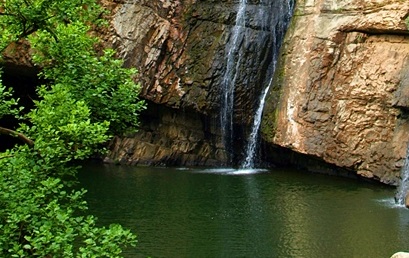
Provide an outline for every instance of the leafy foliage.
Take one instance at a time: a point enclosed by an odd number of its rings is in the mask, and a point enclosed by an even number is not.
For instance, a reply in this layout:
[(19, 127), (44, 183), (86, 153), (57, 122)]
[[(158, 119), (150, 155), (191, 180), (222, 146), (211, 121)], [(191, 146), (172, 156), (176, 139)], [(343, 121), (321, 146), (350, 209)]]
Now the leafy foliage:
[(35, 141), (34, 149), (42, 159), (43, 159), (49, 164), (57, 165), (58, 164), (64, 165), (70, 161), (86, 159), (95, 152), (95, 146), (105, 142), (109, 139), (107, 132), (109, 129), (109, 122), (106, 121), (93, 123), (90, 121), (91, 113), (84, 101), (77, 101), (64, 85), (58, 84), (48, 90), (43, 86), (38, 91), (43, 100), (35, 101), (36, 108), (26, 115), (32, 124), (32, 127), (25, 124), (21, 125), (21, 130), (31, 139)]
[(60, 178), (48, 176), (46, 172), (50, 172), (54, 169), (43, 159), (39, 159), (26, 145), (8, 153), (14, 158), (0, 159), (0, 184), (2, 188), (0, 192), (0, 253), (2, 257), (117, 257), (121, 252), (120, 244), (136, 244), (135, 236), (118, 225), (113, 225), (108, 228), (95, 227), (96, 218), (90, 216), (78, 216), (78, 212), (86, 210), (86, 204), (82, 199), (84, 191), (67, 190)]
[(12, 92), (13, 92), (12, 88), (8, 88), (8, 89), (4, 86), (2, 84), (0, 79), (0, 120), (3, 116), (8, 115), (18, 115), (20, 110), (16, 108), (18, 104), (18, 99), (16, 99), (12, 98)]
[(122, 60), (113, 58), (115, 53), (112, 49), (105, 50), (99, 57), (93, 50), (93, 46), (98, 40), (89, 36), (88, 32), (90, 28), (83, 24), (75, 22), (70, 24), (61, 24), (55, 29), (55, 33), (58, 37), (58, 45), (49, 40), (51, 36), (48, 31), (40, 31), (34, 36), (30, 38), (33, 46), (36, 51), (33, 57), (34, 62), (44, 68), (42, 75), (47, 79), (53, 79), (56, 83), (64, 85), (70, 92), (73, 98), (85, 101), (91, 110), (93, 121), (109, 121), (111, 125), (111, 129), (113, 133), (118, 133), (122, 132), (131, 125), (135, 127), (138, 123), (136, 112), (145, 107), (143, 101), (137, 101), (140, 89), (139, 85), (135, 84), (132, 79), (136, 73), (136, 69), (124, 69)]
[[(70, 23), (76, 21), (83, 23), (87, 23), (98, 22), (98, 18), (103, 12), (100, 6), (93, 0), (64, 0), (60, 1), (50, 0), (9, 0), (5, 1), (1, 1), (0, 30), (2, 37), (0, 46), (2, 50), (9, 44), (34, 33), (39, 30), (46, 30), (53, 34), (53, 29), (57, 24), (64, 23)], [(56, 40), (58, 38), (53, 35)]]
[(123, 229), (120, 225), (112, 225), (108, 228), (96, 226), (96, 219), (91, 216), (84, 216), (87, 206), (83, 198), (86, 190), (75, 190), (76, 161), (86, 159), (96, 152), (103, 151), (101, 144), (105, 143), (112, 134), (117, 134), (135, 128), (138, 124), (137, 114), (144, 106), (144, 102), (138, 99), (140, 88), (133, 80), (136, 70), (123, 68), (123, 61), (116, 59), (114, 50), (105, 50), (99, 54), (94, 49), (99, 40), (89, 34), (91, 26), (105, 23), (98, 18), (104, 11), (92, 0), (9, 0), (0, 2), (0, 49), (5, 49), (12, 42), (25, 39), (30, 43), (33, 62), (42, 69), (40, 75), (49, 83), (38, 88), (38, 100), (34, 102), (35, 108), (24, 115), (20, 115), (22, 108), (12, 94), (12, 89), (8, 89), (0, 83), (0, 118), (6, 115), (12, 115), (22, 119), (20, 126), (15, 132), (0, 126), (0, 133), (6, 133), (23, 139), (27, 144), (17, 146), (0, 154), (0, 257), (119, 257), (123, 246), (136, 244), (136, 237), (128, 230)]

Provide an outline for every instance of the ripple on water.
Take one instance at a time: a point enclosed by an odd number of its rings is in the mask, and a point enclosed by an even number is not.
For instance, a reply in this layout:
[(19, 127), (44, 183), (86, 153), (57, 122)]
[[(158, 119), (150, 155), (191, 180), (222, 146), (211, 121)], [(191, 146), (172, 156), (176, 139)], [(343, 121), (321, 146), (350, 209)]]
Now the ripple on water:
[(225, 168), (208, 168), (210, 169), (205, 169), (195, 170), (192, 172), (197, 173), (213, 174), (226, 175), (248, 175), (255, 174), (266, 173), (270, 171), (266, 169), (245, 169)]

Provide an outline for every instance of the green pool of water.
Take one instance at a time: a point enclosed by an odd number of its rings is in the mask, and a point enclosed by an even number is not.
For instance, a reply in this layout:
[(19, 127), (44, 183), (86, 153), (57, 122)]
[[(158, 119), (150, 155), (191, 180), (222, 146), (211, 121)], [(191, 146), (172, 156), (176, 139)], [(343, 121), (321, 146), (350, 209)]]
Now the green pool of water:
[(343, 178), (305, 173), (300, 171), (282, 169), (262, 170), (204, 169), (136, 167), (128, 167), (101, 165), (86, 165), (80, 174), (81, 185), (88, 190), (86, 197), (90, 207), (90, 213), (99, 217), (100, 224), (119, 223), (137, 233), (139, 242), (136, 248), (126, 250), (125, 257), (312, 257), (389, 257), (397, 251), (409, 250), (409, 210), (395, 206), (393, 200), (394, 188)]

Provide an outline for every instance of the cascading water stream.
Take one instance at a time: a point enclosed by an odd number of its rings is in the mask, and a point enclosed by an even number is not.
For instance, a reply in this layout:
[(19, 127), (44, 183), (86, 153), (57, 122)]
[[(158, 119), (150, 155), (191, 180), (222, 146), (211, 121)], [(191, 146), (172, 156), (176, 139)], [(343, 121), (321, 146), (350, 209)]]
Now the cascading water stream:
[[(237, 66), (240, 62), (240, 60), (236, 60), (237, 53), (240, 48), (239, 40), (243, 38), (243, 31), (245, 28), (246, 19), (245, 21), (246, 0), (240, 0), (235, 22), (231, 36), (232, 37), (227, 46), (227, 60), (225, 73), (223, 77), (222, 86), (222, 93), (221, 110), (220, 119), (222, 136), (225, 147), (228, 153), (230, 153), (232, 148), (233, 128), (233, 119), (234, 97), (234, 92), (235, 84), (237, 73)], [(241, 58), (239, 54), (239, 59)]]
[(272, 47), (273, 48), (271, 62), (267, 74), (271, 78), (268, 82), (267, 87), (265, 87), (261, 95), (259, 100), (259, 104), (254, 117), (252, 128), (247, 141), (247, 145), (245, 150), (244, 159), (240, 167), (243, 169), (250, 168), (254, 168), (255, 164), (256, 152), (258, 148), (259, 137), (259, 131), (261, 124), (263, 111), (266, 97), (269, 90), (273, 81), (273, 77), (276, 67), (277, 60), (279, 55), (279, 50), (289, 23), (290, 19), (292, 15), (294, 0), (286, 0), (287, 6), (283, 8), (279, 8), (280, 11), (274, 14), (279, 15), (277, 26), (274, 26), (271, 32), (274, 36)]
[(254, 168), (255, 163), (256, 149), (258, 146), (258, 138), (261, 122), (265, 99), (272, 83), (272, 79), (271, 78), (270, 82), (266, 88), (265, 88), (261, 98), (260, 99), (260, 103), (258, 107), (255, 115), (253, 124), (252, 128), (248, 141), (245, 153), (244, 160), (241, 165), (240, 168), (244, 169), (249, 168)]
[(247, 0), (240, 0), (237, 9), (235, 23), (231, 31), (229, 40), (225, 49), (226, 56), (225, 63), (225, 68), (221, 83), (221, 89), (220, 120), (222, 140), (227, 154), (227, 159), (230, 164), (237, 152), (232, 148), (240, 145), (232, 141), (237, 135), (234, 131), (235, 117), (252, 116), (245, 111), (252, 109), (255, 94), (259, 96), (255, 110), (253, 126), (247, 142), (245, 160), (240, 164), (242, 168), (253, 168), (256, 155), (258, 136), (264, 103), (271, 83), (279, 53), (279, 49), (292, 14), (294, 0), (261, 0), (257, 1)]
[(405, 162), (403, 167), (401, 171), (401, 180), (399, 184), (395, 198), (397, 204), (400, 205), (405, 205), (405, 199), (409, 189), (409, 146), (408, 144)]

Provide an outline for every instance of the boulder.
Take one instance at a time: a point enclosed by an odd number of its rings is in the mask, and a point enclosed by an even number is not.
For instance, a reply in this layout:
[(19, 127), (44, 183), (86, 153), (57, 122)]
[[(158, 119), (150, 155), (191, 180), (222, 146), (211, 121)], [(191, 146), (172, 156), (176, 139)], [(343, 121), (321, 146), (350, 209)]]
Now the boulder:
[(390, 257), (393, 258), (409, 258), (409, 253), (405, 252), (398, 252), (394, 254)]

